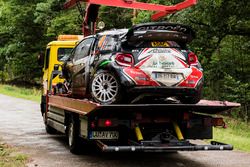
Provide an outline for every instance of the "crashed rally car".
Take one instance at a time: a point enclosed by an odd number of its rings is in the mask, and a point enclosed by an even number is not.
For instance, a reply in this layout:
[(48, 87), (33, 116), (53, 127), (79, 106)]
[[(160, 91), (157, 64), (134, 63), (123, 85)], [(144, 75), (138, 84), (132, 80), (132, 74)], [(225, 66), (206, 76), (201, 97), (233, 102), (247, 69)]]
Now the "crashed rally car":
[(179, 24), (160, 22), (162, 23), (152, 23), (138, 24), (129, 29), (120, 29), (101, 32), (95, 35), (85, 37), (74, 49), (70, 57), (66, 61), (63, 66), (63, 75), (69, 84), (73, 96), (79, 98), (91, 98), (95, 101), (102, 104), (127, 103), (157, 103), (162, 102), (169, 97), (174, 97), (183, 103), (196, 103), (200, 101), (203, 83), (203, 74), (201, 66), (196, 55), (187, 48), (187, 44), (192, 41), (195, 35), (194, 31), (188, 26)]

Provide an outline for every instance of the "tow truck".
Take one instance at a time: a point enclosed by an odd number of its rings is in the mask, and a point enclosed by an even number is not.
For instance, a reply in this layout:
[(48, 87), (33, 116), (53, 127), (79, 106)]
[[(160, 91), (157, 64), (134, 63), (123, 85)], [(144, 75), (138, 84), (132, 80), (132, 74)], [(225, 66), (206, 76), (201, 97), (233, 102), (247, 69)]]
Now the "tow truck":
[[(224, 127), (225, 123), (222, 118), (215, 115), (241, 105), (233, 102), (202, 100), (196, 104), (181, 104), (180, 102), (170, 99), (164, 103), (155, 104), (120, 104), (102, 105), (94, 102), (89, 99), (78, 99), (71, 97), (67, 91), (53, 91), (56, 83), (64, 84), (60, 82), (61, 76), (60, 63), (56, 64), (55, 62), (47, 61), (45, 55), (45, 63), (44, 68), (53, 69), (47, 71), (46, 75), (51, 77), (44, 78), (44, 94), (42, 97), (41, 109), (47, 133), (61, 132), (67, 135), (69, 147), (71, 152), (76, 154), (88, 149), (87, 144), (90, 142), (94, 143), (102, 152), (158, 152), (181, 151), (216, 150), (233, 150), (233, 145), (213, 141), (209, 144), (202, 145), (193, 143), (193, 140), (200, 139), (212, 139), (213, 127)], [(114, 6), (119, 7), (145, 10), (156, 11), (152, 18), (156, 19), (165, 15), (179, 11), (195, 4), (197, 0), (187, 0), (173, 6), (169, 6), (137, 2), (134, 0), (108, 0), (104, 1), (98, 0), (82, 0), (88, 3), (84, 21), (83, 22), (83, 34), (86, 36), (95, 33), (95, 28), (98, 11), (100, 5)], [(76, 0), (71, 0), (64, 4), (66, 9), (75, 5), (79, 5), (80, 1)], [(54, 59), (51, 55), (50, 59)], [(67, 88), (67, 86), (63, 87), (60, 88)]]

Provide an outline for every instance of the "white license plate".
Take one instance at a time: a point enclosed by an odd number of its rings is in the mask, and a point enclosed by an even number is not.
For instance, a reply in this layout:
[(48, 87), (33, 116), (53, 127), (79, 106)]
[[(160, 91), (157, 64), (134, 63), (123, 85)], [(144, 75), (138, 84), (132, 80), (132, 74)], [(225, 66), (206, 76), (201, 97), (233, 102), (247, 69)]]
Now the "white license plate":
[(181, 74), (171, 73), (160, 73), (157, 72), (153, 73), (153, 75), (154, 79), (162, 81), (165, 80), (176, 80), (177, 81), (182, 80), (182, 75)]
[(92, 131), (90, 137), (90, 139), (118, 139), (119, 137), (119, 132), (115, 131)]

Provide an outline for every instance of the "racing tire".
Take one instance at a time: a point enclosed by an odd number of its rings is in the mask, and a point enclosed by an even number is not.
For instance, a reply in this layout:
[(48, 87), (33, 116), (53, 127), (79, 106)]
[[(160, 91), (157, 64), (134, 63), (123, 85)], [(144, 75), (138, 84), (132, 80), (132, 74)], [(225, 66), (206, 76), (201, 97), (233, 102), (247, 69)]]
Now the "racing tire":
[(90, 83), (90, 92), (92, 97), (94, 101), (103, 104), (116, 104), (121, 102), (122, 100), (122, 96), (121, 85), (119, 80), (117, 76), (110, 72), (105, 70), (99, 70), (93, 77)]
[(69, 123), (67, 129), (67, 133), (69, 148), (71, 153), (76, 154), (77, 154), (77, 155), (81, 153), (81, 139), (79, 135), (80, 129), (80, 125), (79, 120), (77, 116), (72, 115), (70, 118)]
[(184, 104), (194, 104), (198, 103), (201, 99), (201, 92), (198, 92), (192, 96), (187, 96), (179, 97), (180, 102)]

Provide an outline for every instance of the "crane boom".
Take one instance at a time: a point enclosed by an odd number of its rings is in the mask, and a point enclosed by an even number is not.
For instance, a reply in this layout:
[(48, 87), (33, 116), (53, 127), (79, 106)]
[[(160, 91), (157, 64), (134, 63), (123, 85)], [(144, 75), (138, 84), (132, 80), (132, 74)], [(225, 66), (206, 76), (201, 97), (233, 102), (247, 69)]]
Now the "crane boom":
[(134, 9), (145, 10), (152, 11), (156, 12), (156, 13), (152, 15), (151, 19), (155, 21), (169, 14), (171, 14), (181, 10), (192, 6), (196, 4), (198, 0), (184, 0), (184, 1), (177, 4), (168, 6), (164, 5), (150, 3), (138, 2), (135, 0), (69, 0), (64, 4), (64, 8), (67, 9), (73, 7), (78, 3), (81, 1), (87, 3), (87, 5), (85, 17), (83, 23), (83, 31), (84, 35), (89, 35), (93, 33), (95, 33), (95, 25), (98, 14), (99, 7), (100, 5), (116, 7)]

